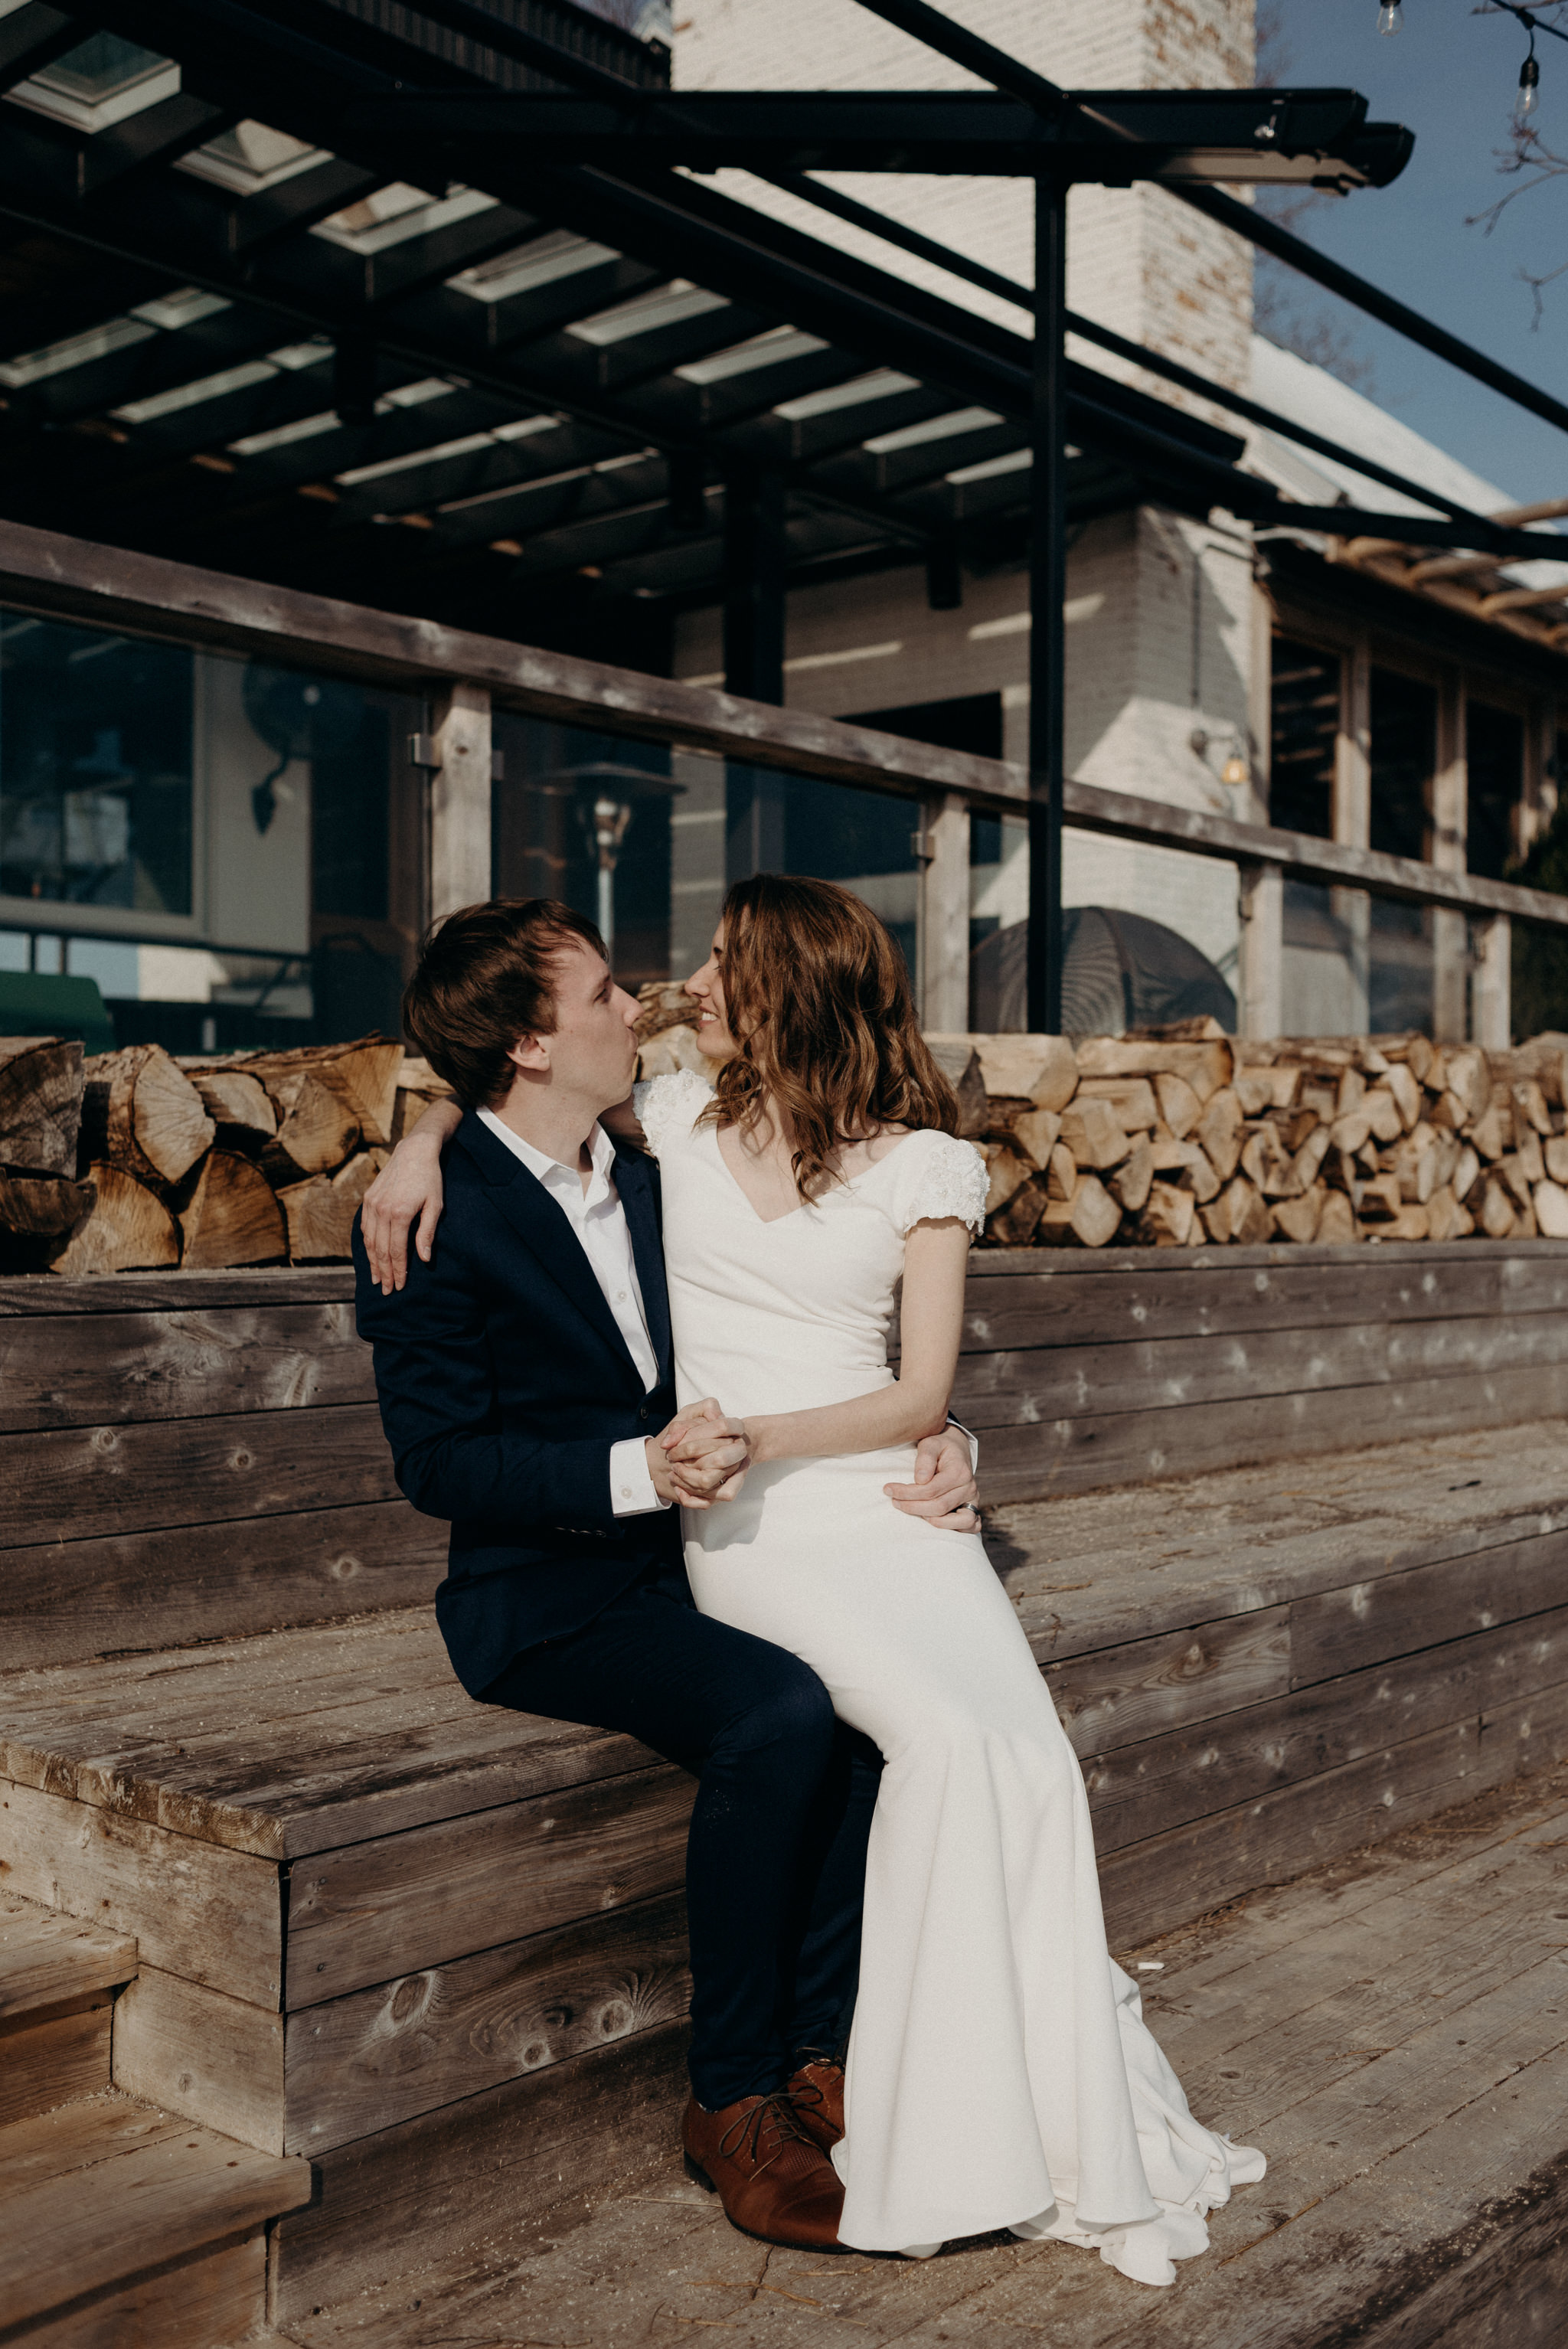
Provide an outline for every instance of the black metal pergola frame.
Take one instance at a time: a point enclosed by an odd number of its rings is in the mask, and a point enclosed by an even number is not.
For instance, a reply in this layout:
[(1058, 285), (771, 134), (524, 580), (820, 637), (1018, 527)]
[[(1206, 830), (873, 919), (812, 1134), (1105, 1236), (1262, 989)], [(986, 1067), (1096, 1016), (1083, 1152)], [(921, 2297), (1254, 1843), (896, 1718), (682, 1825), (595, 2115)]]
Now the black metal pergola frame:
[[(931, 94), (670, 93), (628, 42), (521, 0), (427, 0), (399, 11), (367, 0), (67, 0), (46, 8), (32, 1), (0, 27), (0, 89), (98, 26), (181, 58), (186, 87), (149, 123), (77, 143), (69, 186), (46, 170), (0, 188), (0, 219), (66, 243), (113, 281), (203, 289), (268, 325), (333, 338), (332, 400), (344, 425), (374, 433), (379, 367), (460, 367), (470, 397), (548, 401), (593, 448), (651, 440), (663, 475), (660, 502), (689, 523), (717, 458), (724, 483), (726, 667), (734, 691), (782, 700), (785, 498), (797, 491), (927, 568), (937, 601), (953, 553), (950, 527), (819, 462), (807, 465), (743, 440), (758, 406), (729, 410), (727, 441), (680, 412), (627, 409), (644, 373), (572, 376), (524, 360), (411, 327), (421, 282), (381, 294), (368, 267), (363, 304), (326, 305), (286, 266), (294, 240), (377, 178), (410, 177), (438, 160), (512, 209), (478, 238), (422, 257), (429, 283), (517, 233), (516, 220), (562, 221), (619, 253), (653, 256), (727, 297), (735, 321), (783, 318), (932, 386), (923, 412), (954, 394), (992, 409), (1033, 454), (1028, 495), (1031, 636), (1031, 1025), (1058, 1025), (1063, 640), (1069, 437), (1088, 452), (1072, 464), (1078, 512), (1149, 499), (1200, 514), (1219, 504), (1252, 522), (1468, 547), (1511, 561), (1544, 552), (1540, 537), (1489, 521), (1066, 310), (1066, 189), (1076, 180), (1150, 180), (1264, 246), (1299, 245), (1207, 179), (1315, 178), (1336, 186), (1385, 182), (1408, 153), (1408, 133), (1365, 122), (1365, 104), (1349, 92), (1066, 93), (918, 0), (861, 2), (993, 85), (989, 90)], [(831, 168), (998, 170), (1032, 178), (1037, 189), (1036, 286), (1022, 289), (804, 175)], [(1301, 506), (1237, 467), (1237, 439), (1066, 357), (1068, 331), (1426, 503), (1431, 519)], [(738, 162), (1036, 313), (1030, 343), (801, 234), (671, 168)], [(259, 115), (333, 151), (296, 192), (232, 207), (218, 243), (178, 163), (240, 117)], [(1344, 291), (1501, 390), (1567, 426), (1568, 409), (1325, 263)], [(185, 463), (223, 471), (225, 460), (170, 433)]]

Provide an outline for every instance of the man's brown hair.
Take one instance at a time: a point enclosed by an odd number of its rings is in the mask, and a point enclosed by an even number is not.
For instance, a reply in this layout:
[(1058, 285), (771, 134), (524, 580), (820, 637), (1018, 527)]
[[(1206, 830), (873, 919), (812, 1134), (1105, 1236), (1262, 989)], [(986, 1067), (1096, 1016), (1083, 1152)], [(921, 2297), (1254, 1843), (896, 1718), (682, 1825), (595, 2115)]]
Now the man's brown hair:
[(462, 908), (432, 926), (422, 941), (418, 962), (402, 1000), (405, 1030), (465, 1108), (493, 1107), (507, 1098), (514, 1071), (507, 1055), (521, 1038), (555, 1030), (554, 957), (577, 938), (604, 957), (605, 945), (595, 925), (563, 902), (534, 897), (527, 900), (497, 899)]

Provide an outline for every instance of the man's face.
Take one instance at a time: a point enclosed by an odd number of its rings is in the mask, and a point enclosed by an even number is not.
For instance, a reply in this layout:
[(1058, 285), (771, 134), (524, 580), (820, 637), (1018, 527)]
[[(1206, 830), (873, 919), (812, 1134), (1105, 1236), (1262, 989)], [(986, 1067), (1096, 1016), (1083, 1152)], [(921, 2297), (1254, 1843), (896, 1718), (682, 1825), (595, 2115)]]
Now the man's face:
[(631, 1089), (637, 1050), (634, 1030), (640, 1008), (636, 999), (616, 985), (605, 961), (586, 941), (573, 938), (553, 956), (555, 1031), (543, 1040), (556, 1081), (607, 1108), (625, 1099)]

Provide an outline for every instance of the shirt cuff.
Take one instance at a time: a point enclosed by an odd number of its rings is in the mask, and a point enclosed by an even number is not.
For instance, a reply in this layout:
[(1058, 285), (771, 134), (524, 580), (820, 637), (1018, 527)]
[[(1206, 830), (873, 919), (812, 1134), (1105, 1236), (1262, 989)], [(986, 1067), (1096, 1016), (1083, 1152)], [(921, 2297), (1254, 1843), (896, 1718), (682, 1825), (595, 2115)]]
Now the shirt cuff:
[(973, 1474), (977, 1475), (980, 1457), (980, 1447), (977, 1436), (950, 1413), (947, 1423), (950, 1428), (963, 1435), (969, 1444)]
[(647, 1463), (644, 1438), (630, 1438), (611, 1445), (609, 1459), (612, 1512), (617, 1518), (667, 1508), (672, 1505), (659, 1499)]

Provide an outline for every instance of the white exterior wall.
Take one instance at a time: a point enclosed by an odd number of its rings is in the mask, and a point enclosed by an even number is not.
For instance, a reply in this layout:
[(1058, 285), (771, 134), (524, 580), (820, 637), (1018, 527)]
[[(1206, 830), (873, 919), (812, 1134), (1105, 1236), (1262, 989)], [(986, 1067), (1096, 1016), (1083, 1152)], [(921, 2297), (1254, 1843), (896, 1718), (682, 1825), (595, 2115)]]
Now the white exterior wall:
[[(1249, 790), (1229, 791), (1217, 779), (1225, 757), (1246, 746), (1254, 642), (1249, 541), (1241, 526), (1211, 527), (1148, 510), (1092, 523), (1075, 544), (1068, 562), (1067, 750), (1068, 774), (1109, 787), (1244, 817), (1259, 812)], [(1026, 759), (1028, 719), (1026, 574), (967, 580), (961, 611), (931, 613), (921, 572), (910, 570), (803, 591), (789, 600), (786, 691), (789, 705), (836, 715), (998, 690), (1004, 696), (1006, 756)], [(1241, 388), (1250, 383), (1252, 287), (1249, 249), (1152, 186), (1131, 190), (1075, 189), (1069, 205), (1068, 297), (1073, 307)], [(1247, 85), (1253, 74), (1253, 0), (1099, 0), (1088, 10), (1067, 0), (946, 0), (952, 16), (1067, 88)], [(679, 88), (925, 88), (966, 86), (972, 78), (849, 0), (680, 0), (673, 70)], [(1111, 904), (1175, 926), (1233, 977), (1238, 932), (1234, 877), (1229, 868), (1123, 843), (1069, 833), (1065, 872), (1067, 902)], [(842, 174), (845, 190), (1027, 285), (1033, 278), (1032, 189), (1012, 181)], [(952, 301), (1027, 333), (1029, 316), (739, 173), (725, 173), (726, 191)], [(676, 673), (711, 678), (721, 668), (717, 613), (697, 613), (682, 625)], [(1190, 746), (1198, 730), (1212, 738), (1206, 763)], [(1114, 364), (1085, 346), (1077, 355), (1107, 369)], [(1180, 398), (1145, 376), (1143, 388)]]

